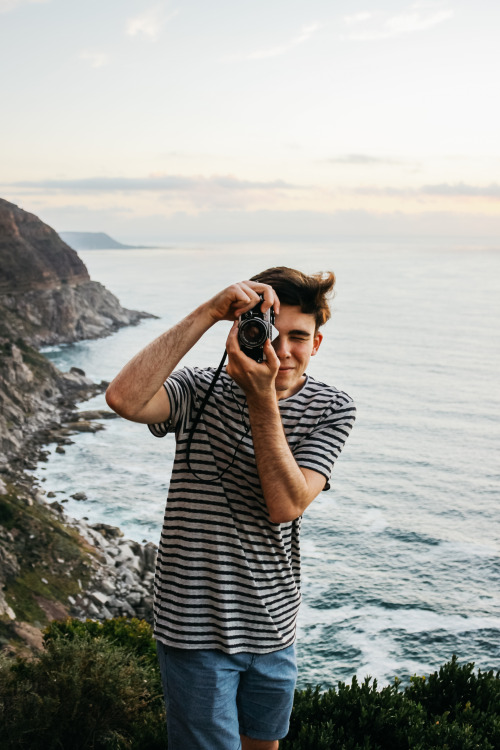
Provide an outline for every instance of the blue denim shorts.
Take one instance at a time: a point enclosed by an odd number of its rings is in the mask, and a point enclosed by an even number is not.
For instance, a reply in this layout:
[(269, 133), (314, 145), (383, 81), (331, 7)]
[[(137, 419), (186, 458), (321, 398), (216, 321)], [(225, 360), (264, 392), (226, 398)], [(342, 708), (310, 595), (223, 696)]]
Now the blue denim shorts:
[(279, 651), (267, 654), (240, 653), (231, 655), (218, 650), (191, 650), (168, 647), (158, 641), (157, 647), (166, 705), (168, 742), (169, 750), (237, 750), (241, 749), (240, 734), (259, 740), (279, 740), (287, 735), (293, 702), (297, 671), (294, 645)]

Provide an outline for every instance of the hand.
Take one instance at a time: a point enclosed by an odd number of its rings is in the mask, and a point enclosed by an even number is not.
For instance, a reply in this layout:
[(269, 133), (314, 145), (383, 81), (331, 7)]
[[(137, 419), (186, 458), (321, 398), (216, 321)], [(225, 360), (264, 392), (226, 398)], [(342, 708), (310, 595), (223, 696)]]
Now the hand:
[(222, 320), (237, 320), (239, 316), (253, 308), (260, 300), (260, 293), (264, 297), (261, 307), (262, 312), (267, 311), (272, 305), (276, 314), (279, 312), (279, 300), (275, 292), (271, 286), (261, 283), (246, 280), (232, 285), (216, 295), (206, 303), (210, 315), (215, 322)]
[(238, 342), (238, 325), (236, 321), (232, 327), (227, 340), (226, 347), (228, 354), (227, 372), (244, 391), (248, 399), (255, 397), (262, 399), (266, 395), (271, 395), (276, 399), (275, 380), (280, 366), (280, 362), (269, 339), (265, 343), (263, 348), (266, 359), (259, 363), (249, 357), (242, 351)]

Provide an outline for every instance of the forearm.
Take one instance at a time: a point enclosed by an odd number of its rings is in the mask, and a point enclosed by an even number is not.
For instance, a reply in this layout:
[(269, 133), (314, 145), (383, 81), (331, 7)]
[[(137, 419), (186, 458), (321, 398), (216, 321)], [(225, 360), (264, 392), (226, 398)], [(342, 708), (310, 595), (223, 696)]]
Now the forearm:
[(257, 468), (264, 497), (271, 520), (276, 523), (282, 523), (299, 517), (314, 497), (303, 473), (293, 457), (284, 433), (276, 395), (271, 393), (267, 396), (257, 395), (255, 399), (247, 398)]
[(206, 304), (199, 307), (177, 324), (149, 344), (128, 362), (110, 384), (106, 393), (107, 403), (120, 415), (129, 419), (137, 419), (156, 395), (182, 358), (211, 326), (214, 322)]

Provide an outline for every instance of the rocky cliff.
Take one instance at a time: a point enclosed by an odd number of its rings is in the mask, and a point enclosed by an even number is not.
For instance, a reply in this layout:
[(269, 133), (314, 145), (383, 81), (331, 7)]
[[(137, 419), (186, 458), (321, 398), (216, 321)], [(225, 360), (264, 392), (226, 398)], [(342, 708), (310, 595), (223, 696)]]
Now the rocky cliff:
[(90, 278), (87, 269), (75, 251), (63, 242), (55, 231), (35, 216), (0, 198), (0, 293), (9, 292), (22, 292), (35, 289), (53, 289), (65, 284), (76, 284), (88, 282)]
[(86, 267), (75, 251), (64, 242), (54, 230), (35, 216), (0, 198), (0, 334), (13, 338), (20, 336), (28, 343), (37, 346), (45, 344), (64, 343), (106, 335), (120, 327), (137, 323), (150, 314), (124, 309), (115, 296), (99, 283), (91, 280)]
[(34, 647), (41, 642), (40, 628), (50, 620), (68, 615), (103, 618), (116, 614), (134, 614), (151, 619), (151, 582), (155, 553), (154, 545), (141, 546), (123, 539), (120, 531), (111, 527), (89, 527), (84, 521), (76, 522), (66, 516), (62, 505), (50, 500), (29, 473), (46, 454), (43, 446), (55, 441), (61, 452), (77, 431), (101, 429), (102, 424), (82, 417), (76, 410), (75, 404), (103, 390), (106, 384), (95, 384), (75, 367), (68, 373), (59, 372), (36, 348), (41, 345), (67, 342), (106, 335), (124, 325), (133, 324), (150, 315), (124, 309), (113, 295), (100, 284), (91, 280), (85, 266), (77, 254), (60, 239), (57, 233), (34, 216), (6, 201), (0, 199), (0, 644), (12, 648), (20, 641)]

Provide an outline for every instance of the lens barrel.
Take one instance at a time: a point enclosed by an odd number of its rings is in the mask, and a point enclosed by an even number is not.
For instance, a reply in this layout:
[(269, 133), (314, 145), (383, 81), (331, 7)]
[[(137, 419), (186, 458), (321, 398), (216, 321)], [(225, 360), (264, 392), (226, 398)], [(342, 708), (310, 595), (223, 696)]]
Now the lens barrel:
[(268, 338), (268, 328), (265, 322), (259, 318), (249, 318), (251, 319), (241, 321), (238, 332), (239, 343), (249, 348), (262, 347)]

